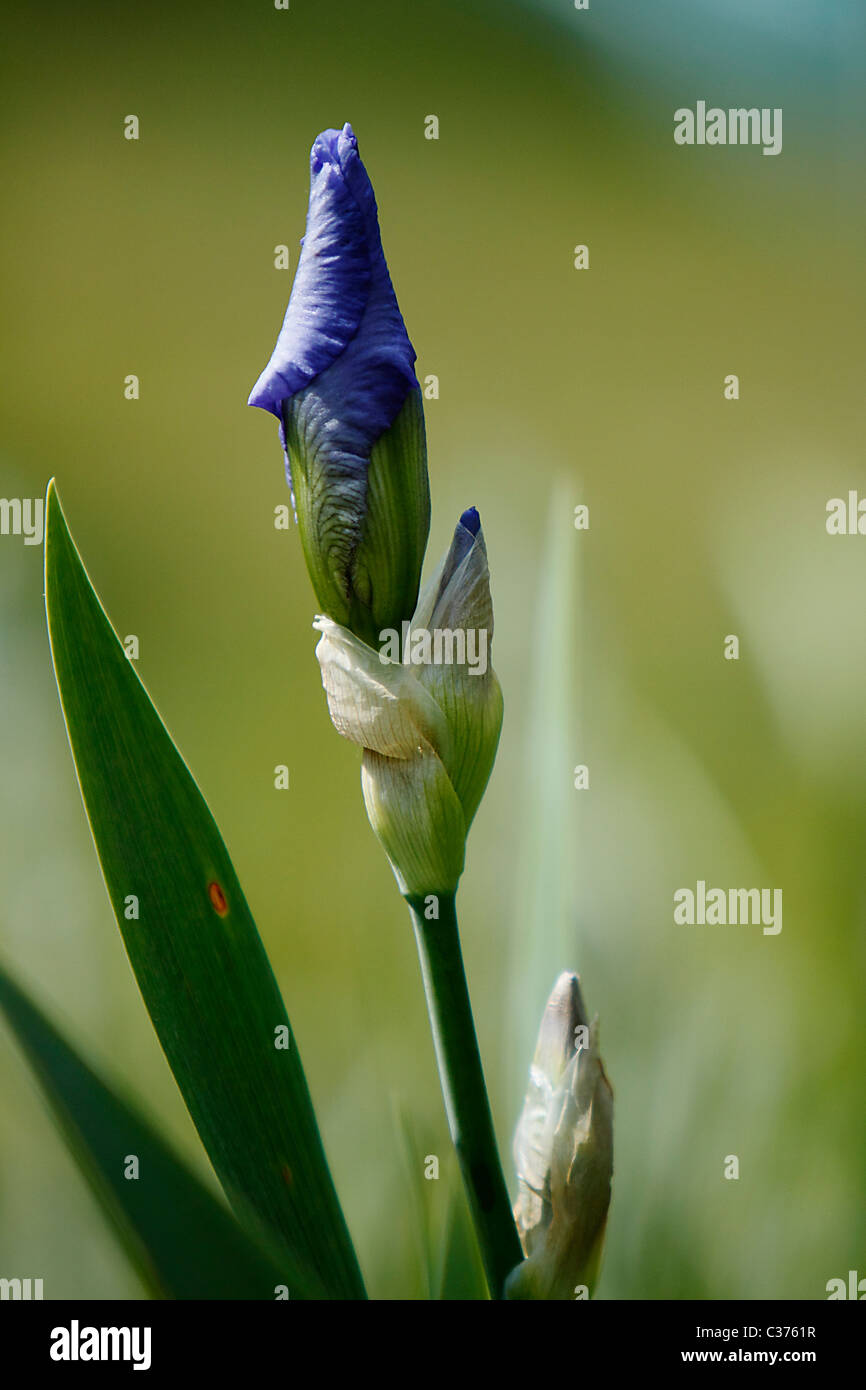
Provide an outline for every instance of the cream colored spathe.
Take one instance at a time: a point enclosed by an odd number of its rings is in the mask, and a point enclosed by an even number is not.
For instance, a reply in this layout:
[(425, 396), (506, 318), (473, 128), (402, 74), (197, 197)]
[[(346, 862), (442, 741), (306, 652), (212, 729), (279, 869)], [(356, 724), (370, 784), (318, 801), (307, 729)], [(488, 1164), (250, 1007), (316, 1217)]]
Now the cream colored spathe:
[[(421, 664), (382, 661), (380, 653), (334, 621), (320, 616), (313, 625), (323, 634), (316, 649), (333, 724), (339, 733), (363, 748), (362, 785), (369, 819), (388, 855), (403, 896), (453, 892), (463, 868), (466, 836), (490, 775), (500, 734), (503, 704), (499, 682), (490, 664), (483, 673), (465, 663)], [(436, 574), (422, 592), (409, 632), (425, 630), (484, 630), (492, 641), (493, 617), (486, 549), (477, 514), (472, 508), (458, 522), (452, 544)]]

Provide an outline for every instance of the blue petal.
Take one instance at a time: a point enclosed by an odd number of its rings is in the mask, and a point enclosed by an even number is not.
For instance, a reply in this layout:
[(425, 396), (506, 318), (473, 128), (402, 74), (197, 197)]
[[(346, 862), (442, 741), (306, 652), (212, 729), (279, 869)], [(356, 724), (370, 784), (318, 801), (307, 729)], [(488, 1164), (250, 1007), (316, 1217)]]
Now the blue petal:
[(311, 152), (311, 188), (306, 233), (287, 312), (271, 359), (249, 396), (249, 403), (271, 411), (283, 422), (285, 405), (298, 393), (314, 386), (310, 403), (314, 434), (327, 436), (327, 450), (343, 475), (363, 476), (373, 443), (393, 422), (411, 386), (417, 385), (414, 370), (415, 355), (400, 314), (383, 253), (373, 189), (358, 152), (356, 139), (348, 123), (341, 131), (327, 130), (316, 139)]

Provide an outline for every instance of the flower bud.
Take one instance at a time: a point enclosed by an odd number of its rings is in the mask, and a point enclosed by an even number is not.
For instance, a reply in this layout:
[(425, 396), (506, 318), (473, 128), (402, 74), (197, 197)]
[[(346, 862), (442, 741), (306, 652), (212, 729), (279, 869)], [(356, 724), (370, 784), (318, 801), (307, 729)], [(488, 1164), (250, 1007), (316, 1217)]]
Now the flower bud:
[(513, 1214), (527, 1259), (510, 1274), (505, 1293), (511, 1299), (573, 1300), (584, 1287), (591, 1293), (600, 1266), (610, 1195), (613, 1157), (613, 1095), (598, 1052), (598, 1022), (588, 1023), (577, 976), (566, 971), (559, 976), (546, 1007), (529, 1076), (529, 1085), (513, 1144), (519, 1191)]
[(392, 864), (401, 891), (406, 897), (453, 892), (463, 869), (466, 836), (492, 769), (502, 721), (502, 693), (490, 662), (493, 622), (486, 550), (477, 512), (472, 508), (461, 517), (449, 552), (422, 596), (412, 622), (379, 634), (383, 644), (379, 652), (325, 616), (313, 624), (323, 635), (316, 649), (331, 716), (337, 731), (363, 748), (362, 785), (369, 819)]
[(431, 514), (422, 399), (414, 370), (415, 355), (400, 314), (382, 248), (375, 197), (350, 126), (324, 131), (311, 151), (311, 183), (306, 232), (286, 316), (271, 358), (248, 401), (277, 415), (303, 551), (319, 605), (331, 619), (371, 643), (381, 628), (400, 626), (415, 609)]

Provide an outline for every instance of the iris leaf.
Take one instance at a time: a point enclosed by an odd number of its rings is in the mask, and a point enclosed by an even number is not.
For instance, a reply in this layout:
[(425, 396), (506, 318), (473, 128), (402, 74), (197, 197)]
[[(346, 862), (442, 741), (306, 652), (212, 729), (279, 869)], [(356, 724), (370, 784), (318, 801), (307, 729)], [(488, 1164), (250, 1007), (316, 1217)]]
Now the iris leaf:
[(424, 1298), (429, 1300), (466, 1301), (490, 1300), (477, 1241), (453, 1150), (442, 1155), (436, 1180), (427, 1180), (426, 1167), (433, 1155), (425, 1151), (434, 1146), (432, 1141), (424, 1142), (422, 1127), (417, 1117), (395, 1098), (392, 1106), (396, 1134), (408, 1198), (409, 1229), (412, 1240), (413, 1263)]
[(476, 1238), (464, 1192), (455, 1167), (451, 1165), (447, 1174), (448, 1185), (445, 1195), (447, 1209), (442, 1236), (436, 1299), (447, 1301), (489, 1300), (489, 1296)]
[[(153, 1297), (177, 1299), (275, 1299), (278, 1286), (285, 1286), (291, 1299), (322, 1297), (318, 1280), (301, 1272), (290, 1256), (253, 1239), (182, 1162), (143, 1116), (84, 1061), (17, 983), (0, 966), (0, 1007), (40, 1082), (62, 1134)], [(130, 1158), (138, 1159), (138, 1176), (128, 1176)]]
[(532, 630), (535, 635), (529, 663), (532, 674), (527, 722), (524, 787), (515, 839), (518, 851), (514, 889), (515, 909), (508, 952), (507, 1033), (510, 1042), (505, 1083), (517, 1116), (545, 1004), (560, 970), (577, 969), (578, 821), (579, 794), (575, 791), (572, 769), (581, 759), (581, 731), (579, 651), (581, 645), (579, 539), (571, 523), (573, 487), (561, 482), (552, 491)]
[(91, 584), (72, 540), (52, 481), (46, 498), (45, 587), (49, 634), (58, 687), (82, 794), (108, 891), (134, 974), (171, 1069), (226, 1195), (243, 1221), (247, 1208), (319, 1277), (330, 1298), (365, 1298), (361, 1276), (327, 1164), (295, 1039), (269, 962), (222, 838), (202, 795), (130, 662)]

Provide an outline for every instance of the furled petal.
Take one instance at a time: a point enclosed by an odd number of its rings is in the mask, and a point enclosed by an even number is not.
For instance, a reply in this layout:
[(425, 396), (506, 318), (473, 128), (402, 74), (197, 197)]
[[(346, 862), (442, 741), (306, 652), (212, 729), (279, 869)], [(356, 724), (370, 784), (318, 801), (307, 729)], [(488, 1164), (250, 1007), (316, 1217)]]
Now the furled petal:
[[(347, 423), (329, 413), (341, 406), (322, 395), (322, 383), (329, 387), (328, 372), (286, 406), (286, 446), (294, 467), (294, 494), (299, 531), (311, 579), (322, 610), (372, 644), (383, 629), (399, 629), (414, 611), (429, 527), (430, 504), (423, 411), (418, 386), (409, 390), (393, 424), (373, 444), (368, 458), (344, 449)], [(368, 398), (375, 397), (375, 383), (371, 381)]]
[[(355, 341), (354, 349), (330, 381), (324, 399), (340, 402), (334, 414), (360, 449), (368, 453), (371, 443), (392, 423), (409, 387), (415, 384), (414, 353), (399, 311), (382, 249), (375, 197), (350, 124), (339, 130), (326, 130), (316, 139), (311, 152), (311, 187), (305, 238), (287, 312), (272, 357), (252, 391), (248, 403), (271, 411), (281, 420), (283, 404), (334, 365)], [(372, 379), (374, 398), (366, 396)]]
[(381, 628), (399, 626), (414, 610), (429, 525), (430, 503), (421, 394), (414, 372), (415, 355), (400, 314), (382, 248), (375, 197), (350, 126), (320, 134), (312, 149), (310, 198), (306, 234), (285, 319), (270, 361), (249, 396), (249, 403), (276, 414), (307, 566), (321, 610), (371, 643)]

